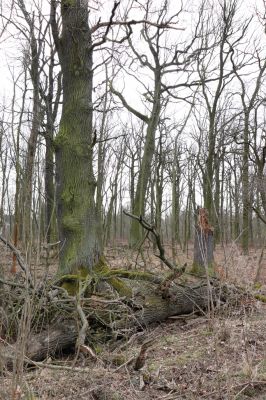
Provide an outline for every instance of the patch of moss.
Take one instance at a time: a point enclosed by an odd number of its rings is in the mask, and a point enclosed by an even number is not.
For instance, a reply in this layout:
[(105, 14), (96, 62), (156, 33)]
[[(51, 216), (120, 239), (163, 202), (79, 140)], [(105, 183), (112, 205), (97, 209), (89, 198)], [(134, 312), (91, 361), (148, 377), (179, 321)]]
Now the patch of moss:
[(110, 277), (109, 282), (114, 289), (118, 292), (120, 296), (126, 296), (127, 298), (131, 298), (132, 296), (132, 292), (131, 288), (128, 287), (125, 282), (118, 278), (111, 278)]
[(77, 270), (77, 272), (80, 278), (83, 279), (87, 279), (89, 274), (88, 275), (88, 270), (87, 268), (83, 266), (79, 266)]
[[(194, 275), (201, 276), (205, 276), (206, 274), (206, 272), (205, 267), (200, 265), (196, 263), (194, 263), (193, 262), (192, 267), (190, 272)], [(214, 264), (212, 263), (210, 263), (207, 268), (209, 278), (210, 277), (215, 277), (216, 275), (214, 268)]]
[(258, 294), (257, 293), (254, 297), (258, 300), (264, 303), (266, 303), (266, 296), (264, 295)]
[(213, 336), (213, 331), (210, 329), (205, 329), (207, 330), (203, 330), (202, 333), (203, 336), (209, 337)]
[(95, 344), (94, 345), (94, 350), (97, 355), (101, 354), (103, 350), (103, 347), (99, 345), (101, 344), (97, 343)]
[(72, 281), (74, 282), (65, 282), (62, 284), (62, 288), (65, 289), (70, 296), (75, 296), (76, 292), (77, 294), (78, 288), (78, 282), (76, 281)]
[(108, 266), (104, 257), (102, 255), (99, 259), (98, 263), (94, 266), (93, 270), (95, 274), (102, 275), (108, 274), (110, 272), (110, 268)]
[(110, 285), (118, 292), (120, 296), (132, 297), (132, 291), (121, 279), (112, 276), (112, 272), (108, 266), (106, 262), (104, 257), (100, 257), (99, 261), (98, 262), (95, 266), (93, 270), (99, 280), (107, 278)]
[[(128, 298), (132, 298), (132, 291), (123, 280), (118, 277), (121, 276), (125, 278), (129, 278), (129, 274), (126, 273), (130, 271), (121, 270), (117, 270), (111, 271), (106, 262), (104, 257), (100, 257), (98, 263), (94, 266), (92, 275), (88, 273), (88, 269), (86, 267), (80, 266), (71, 274), (66, 274), (61, 277), (60, 278), (57, 283), (61, 285), (70, 295), (75, 295), (79, 289), (80, 282), (83, 284), (90, 279), (91, 287), (93, 292), (93, 287), (96, 287), (97, 283), (103, 280), (108, 280), (108, 283), (118, 292), (120, 296), (125, 296)], [(146, 276), (152, 280), (152, 274), (142, 273), (134, 273), (133, 271), (132, 278), (142, 277), (144, 280)]]
[(75, 5), (75, 0), (63, 0), (62, 2), (63, 6), (74, 7)]
[(109, 270), (109, 272), (105, 275), (107, 278), (110, 277), (115, 276), (130, 279), (144, 280), (154, 282), (158, 277), (150, 273), (145, 272), (141, 271), (131, 271), (120, 269), (117, 269), (113, 270)]
[(76, 295), (80, 287), (81, 282), (83, 284), (87, 281), (88, 283), (89, 277), (88, 270), (84, 267), (78, 267), (75, 272), (76, 273), (70, 274), (66, 274), (60, 277), (58, 284), (67, 291), (69, 295), (73, 296)]

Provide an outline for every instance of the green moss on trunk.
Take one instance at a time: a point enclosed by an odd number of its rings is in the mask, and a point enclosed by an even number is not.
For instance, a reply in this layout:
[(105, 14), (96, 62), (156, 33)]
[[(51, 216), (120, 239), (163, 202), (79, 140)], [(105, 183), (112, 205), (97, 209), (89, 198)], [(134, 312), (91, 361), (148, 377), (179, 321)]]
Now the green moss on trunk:
[(92, 162), (92, 138), (93, 134), (92, 121), (93, 114), (92, 101), (92, 91), (93, 69), (90, 28), (88, 22), (88, 7), (86, 3), (75, 0), (68, 0), (61, 3), (62, 25), (62, 34), (60, 42), (59, 58), (63, 74), (63, 106), (59, 132), (55, 141), (56, 163), (56, 177), (57, 189), (56, 193), (59, 236), (61, 244), (59, 274), (74, 273), (77, 269), (83, 267), (90, 273), (102, 254), (101, 242), (99, 234), (100, 219), (97, 214), (94, 197), (95, 187), (95, 181)]

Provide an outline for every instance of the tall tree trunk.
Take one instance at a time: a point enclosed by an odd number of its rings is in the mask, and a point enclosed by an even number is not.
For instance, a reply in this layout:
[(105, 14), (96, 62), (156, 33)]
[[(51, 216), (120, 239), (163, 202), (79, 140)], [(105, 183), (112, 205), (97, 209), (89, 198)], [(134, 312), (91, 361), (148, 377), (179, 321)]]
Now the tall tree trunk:
[[(180, 230), (179, 226), (180, 212), (180, 168), (178, 156), (177, 151), (177, 139), (175, 140), (174, 153), (172, 172), (172, 208), (171, 225), (172, 257), (174, 261), (176, 257), (176, 246), (178, 241), (180, 244)], [(187, 208), (186, 211), (187, 213)], [(186, 216), (185, 219), (186, 221)]]
[(215, 221), (215, 243), (219, 243), (220, 241), (221, 230), (220, 227), (221, 221), (220, 200), (221, 196), (220, 179), (220, 161), (218, 155), (216, 155), (214, 163), (215, 163), (215, 184), (214, 205), (214, 216), (213, 220)]
[(52, 240), (52, 237), (55, 232), (55, 196), (54, 173), (54, 147), (53, 143), (54, 139), (55, 122), (57, 115), (58, 107), (61, 94), (61, 71), (57, 77), (57, 92), (54, 97), (54, 66), (55, 62), (54, 57), (54, 50), (52, 47), (51, 52), (49, 68), (48, 87), (48, 94), (46, 95), (42, 92), (42, 96), (45, 102), (46, 108), (46, 117), (47, 121), (46, 126), (45, 141), (46, 145), (45, 154), (45, 229), (46, 239), (49, 244)]
[[(133, 210), (133, 215), (144, 215), (145, 211), (145, 205), (146, 191), (151, 174), (151, 170), (152, 160), (154, 155), (155, 149), (155, 135), (157, 128), (159, 120), (160, 112), (160, 90), (161, 86), (160, 81), (160, 73), (155, 74), (155, 83), (154, 100), (152, 112), (150, 117), (148, 123), (145, 141), (143, 157), (142, 157), (140, 170), (134, 199)], [(141, 242), (142, 234), (142, 230), (140, 226), (137, 221), (133, 220), (131, 221), (130, 238), (130, 245), (133, 247)]]
[(32, 18), (26, 9), (24, 0), (18, 0), (19, 6), (23, 14), (29, 28), (30, 34), (29, 40), (30, 44), (30, 56), (31, 60), (30, 65), (30, 72), (33, 89), (32, 110), (32, 119), (30, 135), (28, 140), (24, 174), (23, 197), (23, 204), (24, 208), (23, 212), (24, 222), (23, 220), (24, 228), (24, 242), (26, 246), (29, 246), (29, 241), (31, 240), (32, 212), (32, 198), (33, 192), (32, 185), (34, 169), (34, 165), (37, 142), (41, 121), (39, 90), (39, 82), (40, 78), (39, 73), (39, 58), (42, 46), (35, 36), (35, 26), (34, 15)]
[(204, 206), (208, 211), (211, 222), (213, 219), (213, 196), (214, 166), (215, 144), (215, 114), (216, 110), (210, 113), (210, 119), (208, 137), (208, 153), (206, 163), (206, 169), (203, 178), (203, 186)]
[[(14, 210), (14, 217), (13, 238), (13, 242), (15, 247), (17, 247), (19, 239), (19, 234), (21, 231), (20, 221), (21, 217), (20, 203), (21, 189), (21, 175), (20, 152), (20, 141), (22, 121), (23, 116), (25, 107), (25, 101), (27, 90), (27, 72), (25, 69), (24, 88), (22, 99), (21, 112), (20, 111), (19, 121), (16, 133), (16, 138), (14, 133), (12, 129), (12, 133), (15, 151), (15, 166), (16, 176), (15, 187)], [(11, 273), (16, 273), (16, 264), (17, 258), (15, 253), (13, 253), (13, 258), (12, 262)], [(15, 99), (15, 86), (14, 88), (14, 101)]]
[(47, 242), (48, 243), (52, 242), (53, 222), (54, 200), (54, 161), (53, 138), (53, 127), (47, 129), (45, 141), (46, 141), (45, 166), (45, 230)]
[(248, 164), (249, 158), (249, 132), (248, 121), (249, 115), (244, 119), (246, 119), (244, 129), (244, 139), (243, 152), (242, 175), (242, 201), (243, 205), (242, 218), (242, 246), (244, 254), (248, 254), (249, 242), (249, 210), (250, 206), (249, 197), (249, 168)]
[(99, 232), (100, 239), (103, 235), (103, 197), (104, 175), (104, 170), (106, 150), (104, 141), (104, 137), (106, 132), (107, 108), (108, 90), (108, 81), (107, 66), (105, 67), (106, 77), (106, 82), (104, 98), (103, 103), (102, 117), (100, 129), (98, 149), (98, 157), (97, 162), (98, 166), (97, 171), (98, 169), (98, 174), (96, 190), (96, 207), (98, 216), (101, 223), (99, 227), (100, 233)]
[(56, 194), (59, 236), (62, 249), (60, 253), (60, 273), (80, 269), (91, 270), (98, 261), (102, 253), (98, 230), (100, 223), (95, 204), (94, 197), (96, 183), (93, 171), (92, 158), (93, 154), (92, 145), (92, 83), (93, 79), (92, 64), (93, 47), (91, 41), (91, 34), (88, 22), (88, 2), (76, 0), (69, 1), (61, 0), (62, 36), (58, 38), (58, 28), (55, 21), (55, 1), (52, 1), (52, 23), (53, 33), (58, 50), (63, 76), (63, 106), (59, 132), (55, 140), (56, 152)]

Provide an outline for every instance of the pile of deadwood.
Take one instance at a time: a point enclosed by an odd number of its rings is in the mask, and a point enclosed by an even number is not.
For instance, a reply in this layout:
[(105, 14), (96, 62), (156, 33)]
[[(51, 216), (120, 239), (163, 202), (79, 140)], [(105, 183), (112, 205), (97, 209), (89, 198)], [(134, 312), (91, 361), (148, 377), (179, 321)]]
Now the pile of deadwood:
[[(45, 278), (35, 285), (28, 269), (18, 251), (3, 238), (1, 238), (16, 254), (23, 273), (20, 277), (11, 281), (0, 277), (0, 365), (5, 368), (12, 368), (18, 360), (24, 364), (33, 364), (68, 349), (86, 353), (95, 356), (95, 347), (106, 343), (115, 345), (129, 339), (132, 334), (145, 329), (149, 324), (159, 322), (173, 316), (193, 313), (209, 315), (215, 311), (250, 301), (251, 295), (232, 285), (221, 283), (218, 279), (209, 277), (208, 273), (203, 276), (194, 276), (186, 272), (186, 266), (178, 267), (166, 259), (160, 238), (154, 227), (141, 220), (146, 230), (155, 236), (159, 252), (158, 256), (168, 267), (170, 272), (162, 276), (148, 272), (110, 269), (103, 258), (96, 267), (85, 278), (78, 275), (67, 275), (52, 279)], [(141, 352), (144, 353), (147, 345), (146, 343)]]

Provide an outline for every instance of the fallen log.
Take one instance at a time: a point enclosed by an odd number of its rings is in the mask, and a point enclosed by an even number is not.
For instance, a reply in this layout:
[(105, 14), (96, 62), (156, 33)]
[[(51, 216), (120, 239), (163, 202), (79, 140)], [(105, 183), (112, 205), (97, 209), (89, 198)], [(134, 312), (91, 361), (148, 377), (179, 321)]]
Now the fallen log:
[(24, 351), (20, 347), (20, 341), (12, 345), (3, 340), (0, 349), (0, 364), (2, 371), (4, 368), (13, 369), (17, 362), (21, 362), (20, 358), (24, 356), (24, 364), (31, 364), (31, 361), (41, 361), (49, 357), (53, 357), (57, 354), (74, 346), (79, 332), (77, 323), (74, 321), (63, 321), (59, 324), (55, 324), (35, 335), (30, 335), (26, 343), (26, 347)]
[[(97, 344), (100, 335), (102, 342), (118, 336), (122, 337), (126, 334), (133, 333), (137, 330), (145, 329), (150, 323), (162, 321), (173, 315), (188, 314), (194, 311), (202, 312), (208, 307), (210, 296), (207, 286), (204, 281), (187, 285), (183, 285), (173, 281), (167, 288), (161, 286), (158, 282), (164, 282), (166, 279), (151, 279), (151, 274), (147, 274), (147, 280), (143, 280), (143, 274), (140, 280), (136, 280), (136, 272), (132, 273), (133, 279), (129, 279), (130, 274), (126, 274), (128, 278), (120, 278), (119, 275), (124, 275), (123, 271), (119, 270), (116, 275), (114, 271), (103, 276), (102, 284), (98, 283), (100, 291), (79, 300), (79, 306), (82, 305), (83, 312), (89, 322), (85, 340), (92, 347)], [(59, 353), (77, 345), (78, 339), (82, 326), (77, 309), (77, 301), (75, 297), (66, 295), (64, 290), (61, 299), (57, 291), (56, 298), (52, 299), (49, 293), (49, 305), (45, 301), (46, 312), (48, 305), (54, 313), (54, 306), (58, 304), (58, 310), (65, 308), (68, 310), (69, 318), (62, 319), (58, 311), (58, 317), (53, 316), (53, 321), (57, 321), (34, 335), (29, 335), (23, 352), (26, 364), (31, 361), (40, 361), (50, 356), (54, 356)], [(20, 341), (18, 337), (18, 342), (11, 346), (1, 346), (0, 353), (1, 364), (11, 368), (15, 361), (20, 355), (18, 350)]]

